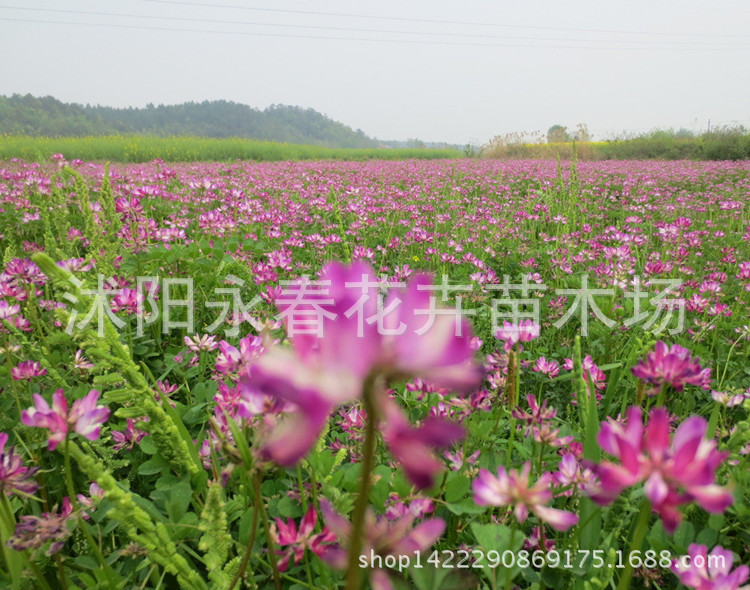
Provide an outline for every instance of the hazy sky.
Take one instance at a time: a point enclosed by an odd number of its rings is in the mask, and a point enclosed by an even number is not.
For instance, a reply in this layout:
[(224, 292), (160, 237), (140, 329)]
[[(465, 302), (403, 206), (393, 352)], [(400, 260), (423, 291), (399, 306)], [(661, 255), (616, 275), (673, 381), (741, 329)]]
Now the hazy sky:
[(224, 99), (262, 108), (274, 103), (310, 107), (377, 138), (482, 143), (497, 135), (515, 131), (545, 131), (555, 123), (573, 128), (583, 121), (597, 139), (625, 130), (637, 132), (669, 127), (702, 130), (709, 124), (750, 124), (750, 4), (745, 0), (670, 0), (585, 1), (393, 0), (275, 0), (0, 0), (0, 94), (50, 95), (67, 102), (125, 106)]

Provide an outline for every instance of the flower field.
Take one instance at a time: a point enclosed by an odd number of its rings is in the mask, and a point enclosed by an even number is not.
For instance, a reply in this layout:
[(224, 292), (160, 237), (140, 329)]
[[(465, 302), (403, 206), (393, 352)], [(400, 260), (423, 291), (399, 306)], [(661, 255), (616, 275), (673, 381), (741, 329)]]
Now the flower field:
[(568, 589), (682, 588), (736, 590), (748, 583), (750, 556), (750, 162), (584, 162), (458, 160), (334, 162), (100, 164), (56, 157), (47, 163), (0, 161), (0, 587), (18, 589), (213, 589), (265, 588)]

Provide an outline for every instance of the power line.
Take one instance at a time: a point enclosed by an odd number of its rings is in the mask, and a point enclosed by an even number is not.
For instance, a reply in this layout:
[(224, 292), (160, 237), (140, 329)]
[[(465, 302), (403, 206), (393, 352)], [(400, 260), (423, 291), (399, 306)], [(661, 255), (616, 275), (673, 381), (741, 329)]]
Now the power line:
[(134, 18), (167, 21), (175, 21), (254, 26), (315, 30), (354, 32), (380, 33), (437, 37), (470, 38), (543, 41), (552, 41), (594, 43), (632, 43), (640, 45), (717, 45), (726, 46), (739, 44), (734, 42), (688, 41), (645, 41), (601, 39), (578, 39), (547, 37), (536, 37), (492, 35), (482, 35), (462, 33), (448, 33), (361, 28), (267, 23), (182, 17), (160, 16), (93, 11), (39, 8), (1, 5), (0, 9), (23, 10), (28, 11), (96, 16), (109, 16), (121, 18)]
[(607, 33), (639, 35), (676, 36), (750, 38), (750, 35), (691, 33), (676, 33), (645, 31), (636, 31), (597, 29), (573, 28), (505, 24), (467, 21), (459, 21), (402, 17), (397, 17), (343, 13), (252, 7), (200, 2), (184, 2), (176, 0), (141, 0), (152, 3), (191, 6), (280, 13), (367, 19), (454, 25), (481, 26), (504, 28), (563, 31), (572, 32)]
[(0, 21), (91, 27), (98, 28), (110, 28), (142, 31), (181, 32), (226, 35), (252, 37), (266, 37), (300, 39), (344, 41), (387, 43), (397, 43), (423, 45), (444, 46), (500, 47), (511, 48), (546, 49), (600, 50), (654, 51), (749, 51), (750, 47), (732, 48), (694, 48), (686, 47), (682, 48), (662, 47), (655, 48), (643, 47), (617, 47), (595, 46), (555, 45), (544, 45), (504, 43), (482, 43), (439, 41), (429, 41), (410, 39), (382, 39), (370, 38), (270, 33), (181, 28), (159, 27), (150, 27), (105, 23), (88, 23), (4, 17), (0, 17)]

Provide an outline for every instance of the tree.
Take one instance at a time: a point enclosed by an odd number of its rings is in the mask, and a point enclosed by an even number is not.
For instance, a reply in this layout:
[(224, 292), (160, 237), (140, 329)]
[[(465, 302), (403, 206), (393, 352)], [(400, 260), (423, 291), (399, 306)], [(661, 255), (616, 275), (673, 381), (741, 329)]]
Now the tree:
[(547, 143), (563, 143), (571, 141), (572, 139), (567, 130), (567, 127), (557, 124), (550, 127), (547, 133)]

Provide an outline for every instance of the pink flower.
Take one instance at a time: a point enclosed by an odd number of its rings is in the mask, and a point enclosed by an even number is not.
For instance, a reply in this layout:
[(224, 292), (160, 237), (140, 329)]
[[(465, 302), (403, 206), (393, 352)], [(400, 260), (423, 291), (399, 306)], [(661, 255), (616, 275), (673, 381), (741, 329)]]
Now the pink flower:
[(748, 586), (739, 587), (750, 577), (750, 568), (746, 565), (741, 565), (732, 571), (731, 569), (734, 558), (732, 552), (727, 550), (720, 546), (716, 546), (709, 555), (707, 546), (691, 543), (688, 549), (688, 555), (674, 561), (671, 570), (677, 575), (684, 586), (698, 590), (741, 590)]
[[(392, 520), (385, 517), (375, 517), (368, 508), (365, 516), (364, 541), (360, 555), (366, 556), (368, 561), (372, 557), (375, 566), (370, 570), (371, 581), (373, 589), (378, 590), (394, 589), (386, 570), (378, 567), (378, 557), (381, 562), (385, 556), (408, 555), (412, 556), (429, 548), (440, 538), (445, 529), (445, 522), (440, 518), (427, 519), (412, 528), (416, 516), (409, 512), (399, 518)], [(351, 535), (351, 523), (339, 514), (335, 510), (325, 498), (320, 500), (321, 509), (327, 525), (338, 540), (345, 547), (349, 546), (349, 539)], [(338, 545), (327, 547), (321, 556), (323, 560), (336, 569), (345, 569), (347, 565), (347, 551)]]
[(553, 360), (548, 360), (543, 356), (538, 358), (534, 367), (532, 371), (543, 373), (547, 375), (552, 379), (558, 376), (560, 371), (560, 367), (558, 362)]
[(39, 486), (35, 480), (31, 479), (39, 468), (30, 468), (23, 465), (21, 457), (15, 453), (14, 447), (10, 446), (6, 449), (6, 444), (9, 436), (4, 432), (0, 434), (0, 492), (9, 495), (13, 493), (22, 494), (33, 494)]
[(28, 426), (35, 426), (49, 429), (48, 449), (53, 450), (64, 440), (71, 429), (90, 440), (96, 440), (99, 436), (101, 426), (107, 419), (110, 412), (108, 408), (96, 405), (99, 397), (99, 391), (91, 390), (85, 397), (74, 402), (72, 408), (68, 409), (68, 403), (62, 389), (58, 389), (53, 395), (53, 404), (51, 408), (40, 394), (34, 394), (35, 407), (22, 411), (21, 422)]
[(127, 288), (122, 288), (113, 298), (111, 304), (111, 309), (116, 312), (124, 311), (128, 315), (138, 314), (142, 311), (142, 307), (144, 302), (144, 295), (133, 289)]
[(222, 340), (218, 346), (220, 351), (215, 363), (216, 371), (223, 374), (235, 372), (243, 358), (238, 350), (227, 342)]
[(702, 369), (697, 358), (691, 358), (689, 350), (676, 344), (670, 348), (663, 342), (659, 341), (652, 352), (648, 354), (646, 359), (635, 366), (632, 370), (633, 375), (642, 380), (653, 385), (650, 394), (655, 396), (663, 384), (670, 384), (676, 391), (681, 392), (686, 384), (692, 384), (708, 390), (710, 381), (710, 369)]
[[(481, 382), (481, 370), (472, 362), (474, 351), (470, 346), (472, 334), (467, 321), (439, 313), (427, 318), (431, 300), (431, 280), (426, 275), (418, 275), (402, 290), (390, 290), (383, 303), (378, 297), (380, 286), (369, 264), (358, 262), (348, 267), (333, 262), (325, 266), (319, 279), (328, 282), (324, 291), (305, 286), (313, 303), (306, 304), (280, 296), (276, 302), (287, 322), (293, 347), (270, 346), (240, 378), (240, 390), (259, 391), (295, 405), (297, 410), (288, 415), (271, 433), (266, 443), (266, 451), (273, 460), (284, 465), (294, 464), (312, 448), (334, 407), (360, 399), (365, 383), (383, 383), (389, 380), (419, 377), (436, 385), (461, 391), (470, 391)], [(385, 420), (396, 420), (392, 426), (383, 425), (397, 453), (403, 447), (398, 441), (413, 435), (423, 443), (432, 437), (425, 432), (407, 434), (390, 404), (383, 407), (387, 414)], [(319, 317), (321, 324), (319, 333), (290, 330), (294, 304), (303, 317), (310, 317), (310, 312), (321, 307), (322, 296), (329, 302)]]
[(196, 353), (203, 351), (212, 351), (219, 347), (219, 344), (215, 342), (216, 336), (212, 335), (204, 334), (200, 336), (195, 335), (191, 337), (187, 336), (184, 337), (184, 341), (188, 349)]
[(528, 342), (539, 337), (540, 333), (540, 327), (530, 319), (525, 319), (516, 324), (505, 321), (502, 327), (497, 330), (495, 334), (496, 338), (504, 341), (504, 351), (509, 352), (517, 342)]
[(42, 368), (39, 362), (35, 361), (22, 361), (15, 367), (11, 369), (11, 375), (14, 380), (30, 380), (36, 377), (46, 375), (47, 373), (46, 369)]
[(445, 419), (432, 417), (428, 418), (417, 428), (411, 425), (396, 402), (388, 398), (381, 399), (382, 431), (386, 445), (402, 466), (410, 480), (419, 488), (430, 488), (433, 484), (435, 475), (442, 471), (444, 464), (436, 456), (433, 449), (449, 447), (464, 436), (464, 428)]
[(531, 464), (527, 462), (520, 473), (512, 469), (508, 474), (503, 466), (499, 466), (497, 477), (493, 476), (490, 472), (484, 469), (480, 470), (479, 475), (473, 482), (474, 500), (477, 505), (484, 506), (514, 506), (514, 512), (518, 521), (522, 523), (526, 520), (530, 511), (536, 514), (540, 519), (559, 531), (565, 531), (578, 522), (578, 515), (546, 506), (553, 498), (552, 486), (553, 480), (552, 474), (545, 472), (533, 485), (529, 485), (529, 477), (531, 469)]
[(72, 533), (69, 523), (73, 518), (73, 512), (69, 497), (64, 497), (61, 514), (45, 512), (38, 516), (27, 515), (21, 516), (13, 534), (7, 542), (8, 546), (17, 551), (23, 551), (27, 549), (40, 549), (45, 543), (52, 541), (44, 555), (51, 556), (59, 551), (64, 546), (65, 542)]
[(294, 556), (294, 563), (299, 564), (304, 556), (305, 549), (310, 549), (316, 556), (321, 556), (327, 544), (334, 542), (336, 538), (325, 526), (319, 534), (313, 534), (317, 518), (317, 514), (312, 503), (301, 521), (299, 531), (294, 521), (290, 519), (286, 524), (279, 518), (275, 519), (275, 524), (271, 525), (270, 535), (274, 542), (281, 546), (289, 546), (287, 552), (279, 551), (278, 554), (284, 556), (278, 563), (279, 570), (283, 572), (288, 568), (290, 559)]
[(605, 461), (592, 467), (601, 480), (599, 486), (592, 494), (593, 499), (600, 504), (610, 503), (626, 488), (644, 481), (646, 497), (651, 501), (654, 511), (660, 515), (668, 532), (673, 532), (682, 518), (678, 506), (694, 501), (711, 513), (722, 513), (733, 501), (732, 494), (715, 483), (715, 470), (728, 454), (716, 451), (717, 441), (704, 439), (708, 422), (700, 416), (690, 416), (678, 427), (671, 442), (667, 411), (661, 406), (651, 411), (647, 427), (643, 427), (640, 407), (630, 407), (625, 424), (612, 421), (603, 423), (597, 439), (603, 450), (619, 459), (621, 464)]
[(113, 450), (118, 451), (126, 448), (131, 451), (147, 434), (146, 432), (135, 427), (135, 420), (128, 418), (126, 421), (126, 429), (122, 431), (113, 430), (111, 433), (112, 439), (116, 442), (112, 447)]

